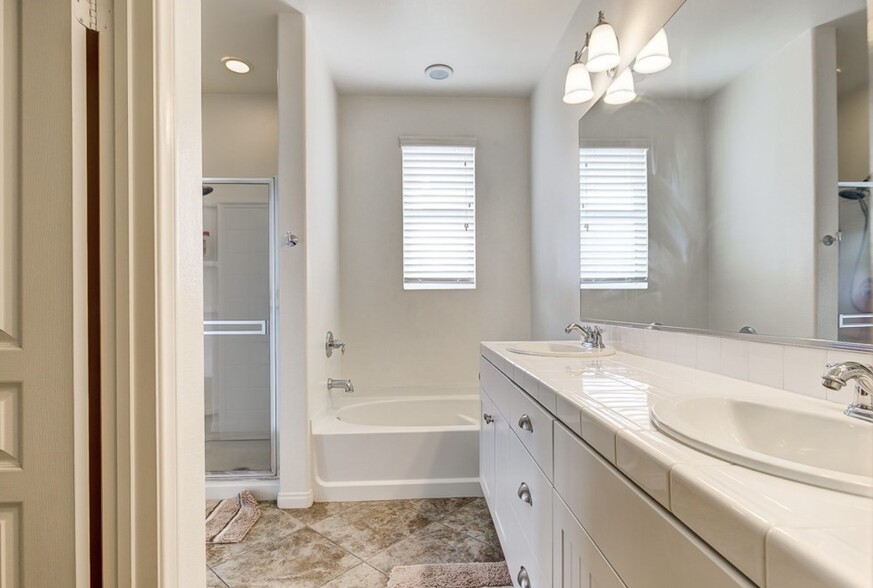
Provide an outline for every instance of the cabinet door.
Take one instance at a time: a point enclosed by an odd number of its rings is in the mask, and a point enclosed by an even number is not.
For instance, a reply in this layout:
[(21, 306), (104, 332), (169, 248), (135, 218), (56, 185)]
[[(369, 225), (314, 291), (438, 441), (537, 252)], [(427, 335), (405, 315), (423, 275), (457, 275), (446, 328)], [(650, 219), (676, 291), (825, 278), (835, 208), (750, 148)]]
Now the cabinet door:
[(480, 404), (481, 408), (479, 456), (480, 472), (480, 482), (486, 501), (493, 510), (493, 495), (495, 480), (495, 433), (496, 425), (495, 420), (497, 416), (495, 408), (485, 390), (480, 390)]
[(569, 510), (557, 493), (553, 494), (553, 588), (627, 588), (619, 578), (592, 541), (590, 537)]

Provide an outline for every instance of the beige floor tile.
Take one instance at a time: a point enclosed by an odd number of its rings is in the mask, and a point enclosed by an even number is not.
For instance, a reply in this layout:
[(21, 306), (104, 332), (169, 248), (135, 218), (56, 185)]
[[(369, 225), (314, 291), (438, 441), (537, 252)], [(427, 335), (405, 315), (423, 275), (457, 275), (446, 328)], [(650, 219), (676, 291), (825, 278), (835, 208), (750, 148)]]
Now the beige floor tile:
[(208, 567), (206, 571), (207, 580), (206, 584), (207, 588), (227, 588), (226, 584), (210, 569)]
[(441, 519), (441, 523), (457, 531), (496, 547), (500, 547), (499, 539), (486, 503), (484, 498), (478, 498)]
[(464, 497), (462, 498), (413, 499), (402, 501), (408, 507), (433, 520), (438, 520), (462, 507), (475, 499), (471, 497)]
[(304, 527), (277, 541), (256, 540), (232, 545), (234, 549), (225, 551), (222, 563), (213, 566), (215, 573), (231, 588), (317, 588), (360, 564), (360, 560), (309, 528)]
[(311, 506), (304, 509), (285, 509), (283, 512), (293, 517), (305, 525), (310, 526), (322, 520), (343, 512), (360, 504), (359, 502), (316, 502)]
[(430, 523), (429, 519), (404, 506), (401, 501), (384, 501), (364, 503), (311, 525), (311, 528), (362, 559), (375, 554)]
[(504, 557), (500, 549), (447, 527), (438, 522), (434, 522), (406, 538), (399, 541), (382, 552), (368, 559), (367, 563), (386, 574), (396, 565), (411, 565), (431, 563), (456, 563), (501, 561)]
[(361, 564), (324, 585), (322, 588), (385, 588), (387, 585), (388, 577), (367, 564)]

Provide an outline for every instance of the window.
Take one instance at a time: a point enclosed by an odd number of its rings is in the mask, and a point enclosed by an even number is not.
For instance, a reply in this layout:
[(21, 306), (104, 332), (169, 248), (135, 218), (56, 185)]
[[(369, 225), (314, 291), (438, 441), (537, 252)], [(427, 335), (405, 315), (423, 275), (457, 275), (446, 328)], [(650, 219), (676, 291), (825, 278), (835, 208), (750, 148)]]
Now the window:
[(580, 232), (581, 276), (580, 285), (582, 289), (647, 289), (648, 273), (648, 239), (647, 148), (631, 147), (605, 147), (601, 148), (581, 148), (579, 152), (580, 186)]
[(403, 269), (403, 289), (474, 289), (476, 280), (475, 201), (475, 142), (468, 140), (446, 142), (402, 139)]

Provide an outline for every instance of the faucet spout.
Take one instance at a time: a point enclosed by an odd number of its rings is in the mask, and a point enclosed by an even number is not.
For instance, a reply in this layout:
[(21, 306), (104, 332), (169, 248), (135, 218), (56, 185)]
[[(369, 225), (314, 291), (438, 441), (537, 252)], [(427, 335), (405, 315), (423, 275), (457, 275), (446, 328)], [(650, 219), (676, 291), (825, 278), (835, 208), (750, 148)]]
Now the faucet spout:
[(840, 390), (851, 380), (856, 381), (856, 399), (845, 411), (846, 415), (873, 422), (873, 371), (870, 367), (857, 362), (848, 361), (829, 365), (822, 377), (822, 385), (831, 390)]
[(341, 389), (348, 393), (354, 393), (354, 387), (350, 379), (336, 379), (328, 378), (327, 382), (327, 386), (328, 390), (337, 389)]

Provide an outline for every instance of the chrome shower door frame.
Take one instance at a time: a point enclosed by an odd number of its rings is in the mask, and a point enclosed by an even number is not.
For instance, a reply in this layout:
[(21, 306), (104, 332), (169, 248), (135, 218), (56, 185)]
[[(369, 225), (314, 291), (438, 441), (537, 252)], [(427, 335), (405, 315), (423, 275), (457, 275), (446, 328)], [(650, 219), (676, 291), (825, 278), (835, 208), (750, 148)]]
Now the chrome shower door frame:
[(277, 225), (276, 178), (272, 177), (253, 178), (231, 177), (203, 177), (203, 184), (246, 185), (265, 185), (268, 190), (269, 260), (269, 320), (270, 326), (267, 332), (269, 338), (270, 370), (270, 471), (206, 471), (206, 480), (261, 479), (274, 480), (278, 478), (278, 443), (279, 439), (278, 416), (278, 402), (277, 393), (278, 389), (277, 356), (278, 337), (276, 328), (278, 312), (277, 247)]

